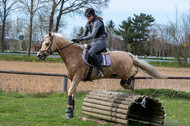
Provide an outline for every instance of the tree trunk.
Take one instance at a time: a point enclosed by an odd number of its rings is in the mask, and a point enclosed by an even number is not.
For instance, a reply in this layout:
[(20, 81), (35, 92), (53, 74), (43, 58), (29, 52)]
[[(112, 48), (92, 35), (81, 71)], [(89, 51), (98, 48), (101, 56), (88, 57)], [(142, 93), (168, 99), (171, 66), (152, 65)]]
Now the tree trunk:
[(29, 28), (30, 26), (29, 33), (29, 38), (28, 51), (27, 56), (30, 56), (31, 47), (32, 39), (32, 31), (33, 17), (33, 0), (31, 0), (31, 6), (30, 19), (30, 24)]
[(3, 53), (4, 51), (4, 47), (5, 43), (4, 42), (5, 36), (5, 32), (6, 18), (6, 3), (4, 6), (3, 20), (2, 32), (1, 39), (1, 47)]
[(49, 28), (49, 32), (53, 31), (52, 30), (53, 25), (53, 21), (55, 10), (57, 5), (56, 5), (55, 1), (53, 1), (53, 5), (52, 10), (50, 17)]
[(62, 11), (64, 2), (64, 0), (63, 0), (61, 4), (61, 6), (59, 12), (59, 16), (58, 14), (56, 25), (55, 32), (58, 32), (59, 28), (60, 20), (62, 15)]
[(163, 41), (162, 46), (162, 57), (165, 57), (165, 45)]
[(1, 46), (2, 52), (4, 52), (4, 48), (5, 42), (4, 44), (5, 32), (5, 26), (6, 20), (6, 16), (4, 16), (3, 24), (2, 29), (1, 42)]

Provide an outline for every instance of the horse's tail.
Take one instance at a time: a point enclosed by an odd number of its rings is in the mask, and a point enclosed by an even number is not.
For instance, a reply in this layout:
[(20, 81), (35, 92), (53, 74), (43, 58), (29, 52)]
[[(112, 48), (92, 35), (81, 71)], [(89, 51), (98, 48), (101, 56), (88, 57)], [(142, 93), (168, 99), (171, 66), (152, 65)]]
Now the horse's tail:
[(140, 60), (135, 56), (131, 53), (128, 54), (132, 57), (134, 65), (137, 67), (139, 67), (139, 68), (153, 77), (157, 78), (162, 79), (168, 78), (168, 76), (161, 74), (151, 65), (146, 62), (142, 60)]

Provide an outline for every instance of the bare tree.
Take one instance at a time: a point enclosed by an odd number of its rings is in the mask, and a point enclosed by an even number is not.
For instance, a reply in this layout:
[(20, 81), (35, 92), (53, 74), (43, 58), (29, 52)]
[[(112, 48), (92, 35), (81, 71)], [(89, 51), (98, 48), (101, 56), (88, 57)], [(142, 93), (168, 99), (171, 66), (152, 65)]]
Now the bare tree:
[(11, 11), (15, 9), (14, 6), (17, 2), (17, 0), (2, 0), (2, 4), (1, 2), (2, 6), (1, 7), (2, 13), (0, 14), (1, 16), (2, 25), (1, 38), (1, 49), (3, 53), (4, 51), (4, 43), (5, 35), (6, 21)]
[(29, 15), (30, 22), (29, 25), (29, 36), (28, 51), (27, 56), (30, 56), (31, 47), (32, 39), (33, 25), (33, 21), (34, 17), (36, 14), (38, 10), (45, 6), (45, 5), (41, 3), (45, 3), (48, 1), (40, 0), (19, 0), (19, 1), (21, 4), (21, 8), (23, 8), (27, 15), (28, 13)]
[[(108, 4), (110, 0), (61, 0), (59, 8), (58, 16), (57, 17), (55, 29), (54, 31), (58, 32), (61, 20), (61, 18), (63, 15), (70, 14), (82, 14), (86, 8), (91, 7), (98, 11), (99, 12), (101, 12), (101, 9), (103, 9), (108, 6)], [(58, 1), (57, 3), (59, 3)], [(53, 23), (52, 21), (51, 23)], [(53, 9), (52, 10), (53, 12)], [(51, 19), (50, 20), (51, 22)]]
[[(62, 0), (56, 0), (58, 1), (54, 0), (50, 0), (53, 2), (51, 13), (50, 16), (49, 27), (49, 31), (52, 31), (53, 29), (54, 16), (56, 11), (57, 6), (59, 5)], [(65, 0), (63, 0), (63, 1), (64, 1)]]
[(160, 39), (162, 43), (162, 57), (166, 56), (165, 55), (165, 44), (169, 42), (170, 42), (169, 30), (169, 26), (167, 25), (162, 25), (158, 24), (154, 26), (157, 28), (158, 36)]
[(46, 16), (47, 14), (45, 11), (46, 14), (41, 13), (38, 15), (38, 19), (36, 21), (37, 31), (34, 32), (37, 32), (38, 36), (37, 39), (39, 36), (41, 40), (43, 36), (44, 38), (44, 33), (48, 33), (49, 29), (49, 24), (48, 26), (49, 20), (50, 19)]

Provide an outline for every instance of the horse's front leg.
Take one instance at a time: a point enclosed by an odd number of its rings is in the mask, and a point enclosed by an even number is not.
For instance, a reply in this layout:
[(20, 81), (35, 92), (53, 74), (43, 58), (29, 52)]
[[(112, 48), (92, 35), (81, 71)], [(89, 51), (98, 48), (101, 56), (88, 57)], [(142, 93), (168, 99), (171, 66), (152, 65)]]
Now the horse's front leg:
[(72, 118), (73, 117), (74, 109), (74, 94), (76, 90), (76, 88), (78, 85), (80, 81), (81, 80), (77, 77), (74, 77), (71, 83), (70, 87), (68, 91), (68, 99), (67, 108), (65, 114), (67, 119)]

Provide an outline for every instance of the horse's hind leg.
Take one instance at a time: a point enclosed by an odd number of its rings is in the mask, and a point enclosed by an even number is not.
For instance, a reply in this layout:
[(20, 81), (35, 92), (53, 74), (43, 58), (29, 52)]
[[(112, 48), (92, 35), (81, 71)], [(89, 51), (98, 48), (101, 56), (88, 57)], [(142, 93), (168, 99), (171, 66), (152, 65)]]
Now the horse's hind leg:
[(76, 90), (76, 88), (78, 85), (80, 81), (81, 80), (77, 77), (74, 77), (71, 83), (71, 86), (68, 91), (68, 101), (67, 108), (65, 112), (66, 118), (68, 119), (73, 117), (74, 111), (74, 94)]
[(125, 89), (129, 89), (134, 90), (134, 76), (137, 74), (138, 70), (135, 66), (134, 68), (133, 66), (131, 74), (130, 73), (129, 78), (125, 79), (123, 79), (120, 81), (120, 85)]
[(134, 80), (134, 76), (131, 76), (130, 78), (126, 80), (122, 80), (120, 81), (120, 85), (125, 89), (129, 89), (134, 90), (134, 83), (133, 85)]

